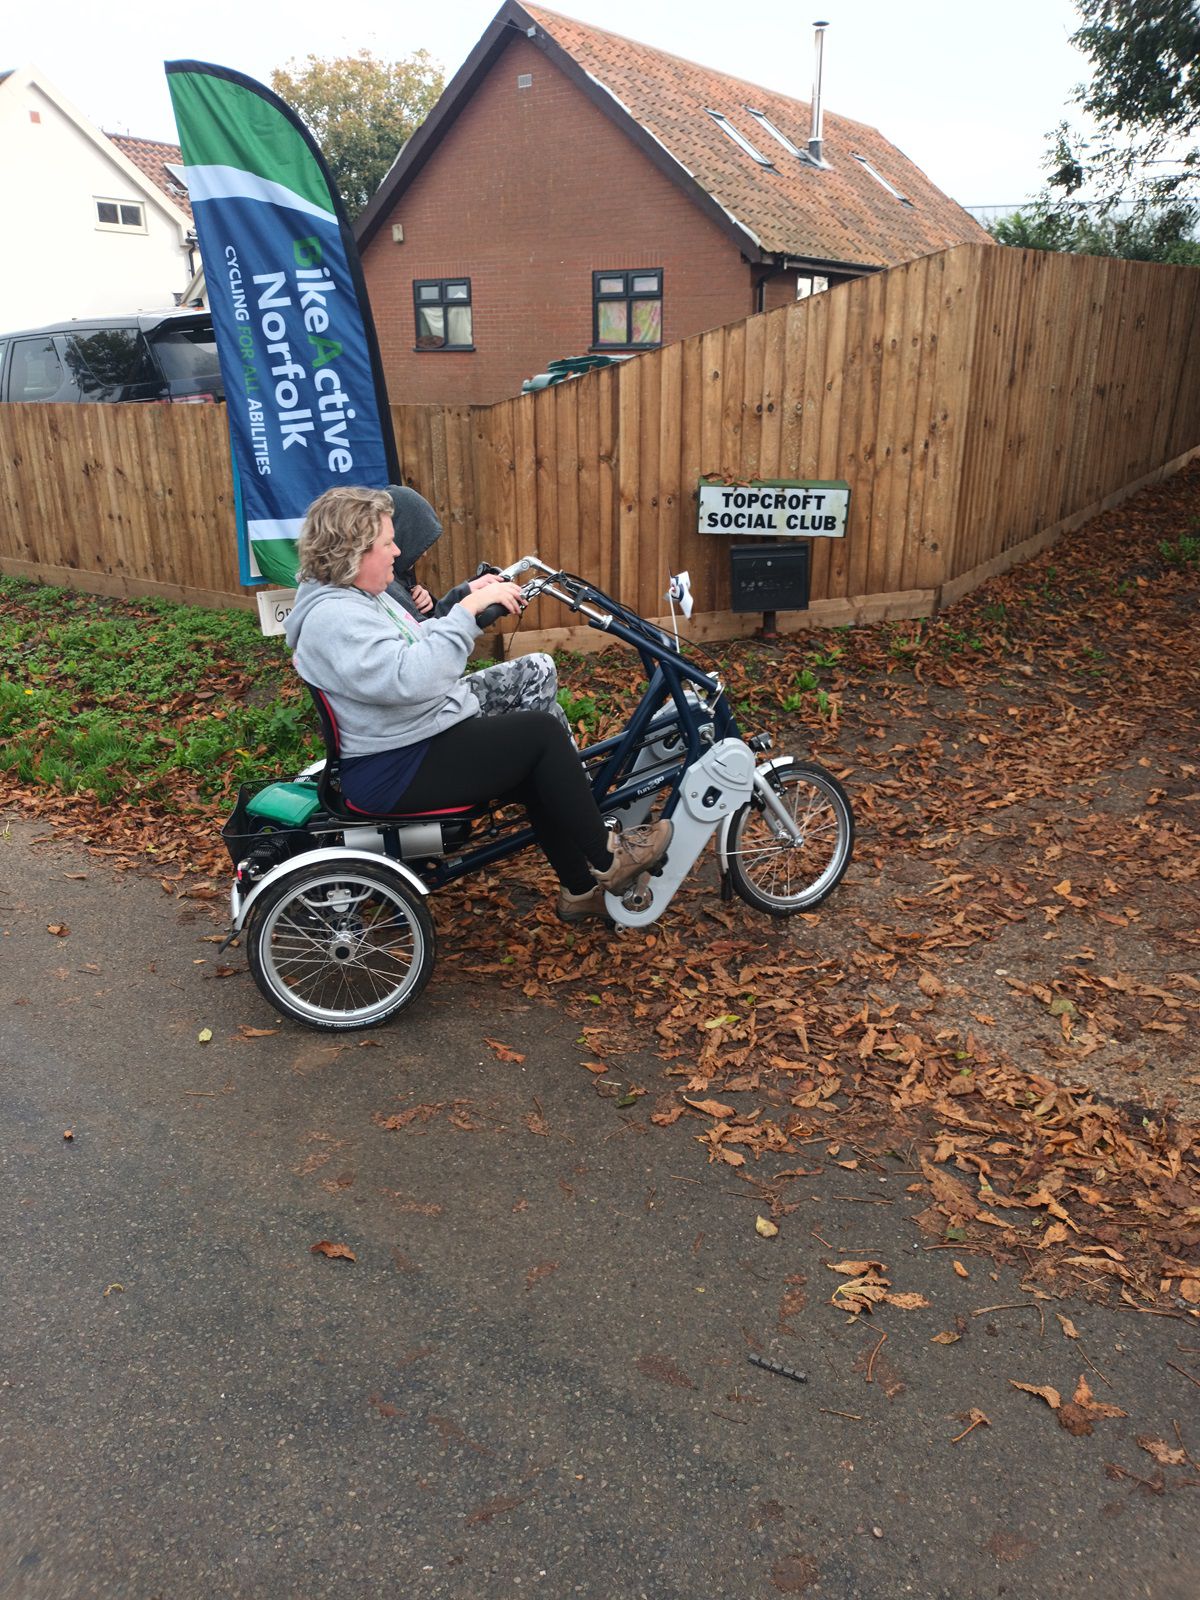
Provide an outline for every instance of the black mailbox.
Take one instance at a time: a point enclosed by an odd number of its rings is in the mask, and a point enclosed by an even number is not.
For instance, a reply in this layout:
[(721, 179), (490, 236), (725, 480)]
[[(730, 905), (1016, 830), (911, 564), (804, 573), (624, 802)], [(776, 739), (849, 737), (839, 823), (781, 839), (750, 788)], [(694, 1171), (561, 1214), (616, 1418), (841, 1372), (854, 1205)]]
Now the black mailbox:
[(807, 609), (809, 602), (809, 543), (771, 543), (731, 545), (731, 592), (732, 610), (736, 613), (769, 613)]

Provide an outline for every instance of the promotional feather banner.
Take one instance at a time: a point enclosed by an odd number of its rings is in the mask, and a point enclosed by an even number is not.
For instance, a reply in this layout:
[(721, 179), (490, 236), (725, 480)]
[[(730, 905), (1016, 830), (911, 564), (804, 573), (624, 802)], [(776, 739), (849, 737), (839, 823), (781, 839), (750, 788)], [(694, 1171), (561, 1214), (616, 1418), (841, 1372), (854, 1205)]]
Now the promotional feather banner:
[(191, 60), (166, 63), (225, 387), (238, 505), (241, 581), (296, 582), (295, 544), (306, 508), (322, 491), (338, 484), (377, 487), (400, 480), (378, 348), (352, 230), (323, 156), (297, 114), (267, 88), (232, 70)]

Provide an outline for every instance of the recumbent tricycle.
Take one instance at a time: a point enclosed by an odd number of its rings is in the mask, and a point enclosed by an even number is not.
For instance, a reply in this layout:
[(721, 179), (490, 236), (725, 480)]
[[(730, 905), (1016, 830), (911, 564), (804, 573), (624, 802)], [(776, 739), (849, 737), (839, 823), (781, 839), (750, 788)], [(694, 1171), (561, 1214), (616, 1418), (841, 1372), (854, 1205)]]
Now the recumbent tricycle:
[[(316, 1029), (346, 1030), (382, 1024), (416, 1000), (429, 979), (435, 956), (435, 929), (425, 902), (431, 891), (517, 853), (535, 841), (530, 827), (504, 804), (371, 816), (348, 809), (338, 787), (337, 728), (325, 697), (313, 689), (327, 755), (292, 781), (243, 788), (222, 834), (235, 866), (228, 940), (244, 935), (250, 971), (263, 996), (280, 1012)], [(648, 683), (623, 731), (580, 752), (602, 814), (612, 828), (638, 826), (662, 796), (661, 812), (675, 823), (671, 848), (656, 868), (606, 900), (607, 912), (618, 926), (641, 928), (657, 920), (714, 833), (724, 899), (736, 891), (747, 903), (777, 917), (812, 909), (840, 882), (851, 857), (854, 827), (850, 804), (839, 781), (819, 764), (785, 755), (763, 760), (770, 736), (741, 737), (718, 676), (688, 660), (681, 642), (580, 578), (525, 555), (497, 575), (514, 581), (535, 572), (522, 586), (523, 600), (549, 595), (638, 652)]]

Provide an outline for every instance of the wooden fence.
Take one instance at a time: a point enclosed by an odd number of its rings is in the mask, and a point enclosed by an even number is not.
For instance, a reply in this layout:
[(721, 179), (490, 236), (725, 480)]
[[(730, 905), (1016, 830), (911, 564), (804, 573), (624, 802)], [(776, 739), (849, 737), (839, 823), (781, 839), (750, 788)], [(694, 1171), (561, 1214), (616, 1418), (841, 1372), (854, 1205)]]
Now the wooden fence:
[[(847, 479), (852, 500), (846, 538), (813, 540), (810, 610), (780, 617), (781, 627), (928, 614), (1141, 484), (1178, 466), (1200, 441), (1200, 270), (966, 244), (531, 395), (488, 406), (392, 406), (404, 478), (434, 502), (447, 530), (424, 581), (444, 588), (484, 557), (501, 563), (526, 550), (586, 575), (649, 615), (661, 615), (668, 571), (690, 570), (699, 607), (690, 632), (713, 638), (750, 632), (759, 619), (730, 613), (728, 538), (697, 533), (699, 479)], [(7, 406), (0, 408), (0, 569), (107, 592), (176, 594), (211, 604), (252, 604), (237, 582), (224, 419), (216, 408)], [(523, 628), (522, 641), (532, 647), (546, 638)]]

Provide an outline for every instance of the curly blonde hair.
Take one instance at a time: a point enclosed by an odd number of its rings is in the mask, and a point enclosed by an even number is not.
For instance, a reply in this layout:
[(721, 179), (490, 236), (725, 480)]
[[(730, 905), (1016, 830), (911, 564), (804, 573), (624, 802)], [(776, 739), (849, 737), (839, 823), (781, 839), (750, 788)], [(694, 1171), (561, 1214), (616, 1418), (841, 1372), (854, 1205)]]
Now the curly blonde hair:
[(371, 548), (379, 534), (381, 515), (392, 516), (393, 504), (388, 492), (362, 487), (335, 487), (324, 492), (308, 508), (298, 543), (299, 578), (340, 587), (352, 586), (363, 555)]

